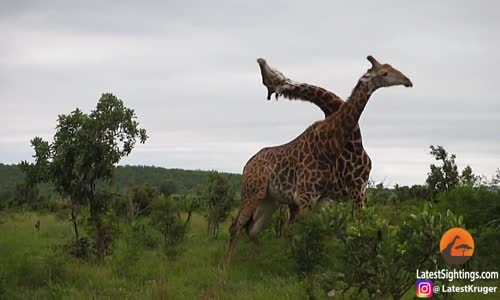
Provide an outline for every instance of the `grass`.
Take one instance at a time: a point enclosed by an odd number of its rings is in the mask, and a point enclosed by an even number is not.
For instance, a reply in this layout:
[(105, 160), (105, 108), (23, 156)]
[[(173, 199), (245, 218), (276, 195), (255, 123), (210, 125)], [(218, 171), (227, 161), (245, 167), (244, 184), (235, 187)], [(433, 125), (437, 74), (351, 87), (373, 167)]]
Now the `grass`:
[[(8, 215), (0, 215), (0, 219), (7, 222), (0, 224), (0, 299), (215, 299), (306, 299), (304, 287), (293, 274), (293, 263), (287, 254), (287, 241), (273, 239), (269, 232), (263, 234), (261, 244), (257, 246), (249, 242), (243, 235), (236, 248), (230, 276), (223, 273), (222, 264), (227, 238), (226, 228), (228, 224), (223, 225), (218, 239), (211, 239), (206, 232), (206, 223), (202, 216), (194, 214), (186, 239), (182, 244), (180, 254), (174, 259), (167, 258), (161, 248), (151, 249), (133, 243), (129, 243), (122, 237), (115, 243), (114, 252), (101, 264), (85, 262), (66, 255), (58, 245), (62, 245), (72, 238), (71, 226), (67, 220), (52, 214), (20, 213), (12, 213)], [(454, 299), (476, 299), (477, 295), (458, 294)], [(414, 299), (414, 287), (403, 298)], [(479, 299), (498, 299), (498, 294), (483, 296)], [(40, 232), (36, 232), (34, 225), (38, 219), (41, 223)], [(498, 285), (498, 282), (484, 282), (483, 285)]]
[[(220, 299), (302, 299), (304, 295), (298, 282), (291, 272), (291, 261), (278, 250), (283, 248), (283, 241), (265, 241), (266, 247), (257, 247), (242, 238), (237, 247), (230, 277), (226, 276), (222, 270), (222, 262), (227, 239), (227, 235), (223, 229), (218, 239), (211, 239), (206, 233), (206, 223), (200, 215), (194, 215), (186, 240), (182, 245), (180, 253), (175, 259), (169, 259), (160, 248), (151, 250), (140, 247), (129, 247), (122, 239), (116, 242), (114, 252), (101, 264), (88, 263), (65, 255), (57, 245), (62, 245), (73, 237), (69, 223), (52, 215), (41, 215), (33, 213), (16, 213), (2, 218), (6, 222), (0, 225), (0, 298), (15, 299), (185, 299), (197, 299), (201, 297)], [(40, 232), (36, 232), (34, 225), (38, 219), (41, 224)]]

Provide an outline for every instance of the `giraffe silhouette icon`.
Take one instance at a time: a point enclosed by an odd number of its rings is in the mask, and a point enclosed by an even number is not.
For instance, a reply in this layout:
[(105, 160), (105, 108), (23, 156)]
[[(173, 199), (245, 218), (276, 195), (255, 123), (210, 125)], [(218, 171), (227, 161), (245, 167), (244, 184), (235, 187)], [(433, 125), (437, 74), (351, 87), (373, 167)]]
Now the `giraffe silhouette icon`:
[[(461, 228), (452, 228), (445, 233), (441, 239), (440, 246), (441, 253), (445, 261), (450, 264), (455, 265), (460, 265), (464, 263), (469, 260), (472, 256), (474, 248), (474, 242), (471, 235), (465, 230)], [(461, 243), (457, 246), (458, 242)]]

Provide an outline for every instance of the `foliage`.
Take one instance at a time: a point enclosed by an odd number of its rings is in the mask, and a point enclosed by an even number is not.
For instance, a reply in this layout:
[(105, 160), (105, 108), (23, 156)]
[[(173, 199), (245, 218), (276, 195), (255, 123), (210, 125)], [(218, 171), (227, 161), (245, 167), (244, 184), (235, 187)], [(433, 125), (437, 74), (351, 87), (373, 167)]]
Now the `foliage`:
[(497, 168), (496, 172), (495, 173), (492, 178), (491, 183), (492, 186), (497, 187), (500, 185), (500, 168)]
[(182, 212), (186, 214), (186, 218), (184, 222), (185, 227), (190, 221), (194, 212), (196, 212), (201, 208), (202, 200), (202, 196), (195, 191), (186, 194), (181, 196), (171, 196), (175, 203), (178, 208), (179, 219), (181, 219), (180, 213)]
[(480, 176), (475, 175), (473, 172), (472, 168), (468, 165), (462, 170), (462, 172), (460, 176), (460, 185), (465, 186), (469, 186), (474, 187), (472, 186), (477, 186), (481, 179)]
[(122, 277), (129, 278), (133, 278), (135, 274), (136, 265), (140, 258), (141, 238), (144, 233), (144, 226), (139, 224), (132, 224), (129, 232), (123, 236), (125, 243), (124, 247), (117, 249), (116, 254), (112, 257), (111, 262), (111, 266), (114, 273)]
[(218, 236), (220, 223), (224, 222), (229, 215), (233, 203), (233, 199), (229, 183), (226, 177), (223, 176), (217, 172), (211, 172), (208, 177), (207, 191), (205, 197), (205, 215), (208, 225), (208, 230), (214, 239)]
[[(82, 204), (88, 204), (90, 209), (90, 215), (96, 229), (96, 246), (98, 250), (98, 255), (102, 258), (105, 254), (107, 245), (106, 229), (100, 217), (108, 205), (101, 202), (109, 200), (106, 193), (98, 193), (95, 186), (100, 182), (109, 182), (113, 174), (114, 166), (119, 162), (121, 158), (129, 155), (134, 147), (137, 139), (143, 144), (147, 138), (146, 131), (138, 127), (134, 110), (124, 107), (123, 102), (111, 94), (103, 94), (96, 107), (89, 115), (77, 109), (67, 115), (59, 115), (54, 141), (50, 144), (39, 137), (35, 137), (31, 142), (35, 152), (35, 162), (30, 164), (26, 162), (21, 162), (21, 169), (26, 173), (26, 181), (29, 185), (34, 182), (51, 181), (61, 195), (68, 196), (73, 205)], [(75, 234), (75, 240), (80, 238)]]
[(317, 215), (311, 215), (304, 218), (300, 218), (294, 225), (291, 237), (291, 254), (295, 263), (296, 274), (300, 277), (307, 277), (313, 274), (324, 259), (326, 254), (324, 242), (326, 233), (324, 224), (322, 223), (322, 219)]
[(64, 247), (66, 252), (75, 257), (83, 259), (89, 259), (91, 255), (91, 244), (87, 237), (81, 237), (76, 240), (72, 240), (67, 243)]
[(324, 209), (320, 216), (326, 222), (330, 232), (340, 243), (344, 268), (330, 275), (330, 281), (333, 286), (345, 292), (349, 289), (356, 288), (358, 295), (364, 292), (371, 298), (381, 298), (390, 296), (394, 299), (400, 299), (415, 282), (415, 269), (433, 269), (440, 264), (439, 241), (442, 234), (449, 228), (462, 226), (462, 218), (458, 218), (449, 211), (444, 215), (437, 213), (429, 203), (421, 213), (407, 215), (403, 224), (393, 224), (388, 218), (380, 216), (374, 209), (369, 208), (357, 213), (356, 218), (352, 217), (351, 208), (339, 206)]
[[(160, 167), (148, 166), (130, 166), (117, 166), (113, 171), (113, 178), (108, 187), (111, 191), (121, 193), (126, 193), (130, 192), (131, 187), (140, 186), (146, 184), (160, 188), (163, 182), (169, 181), (176, 185), (176, 190), (175, 194), (191, 194), (195, 189), (202, 190), (206, 189), (207, 178), (210, 171), (173, 169), (168, 169)], [(21, 170), (19, 165), (5, 165), (0, 163), (0, 207), (6, 207), (11, 198), (17, 184), (24, 183), (25, 175)], [(58, 200), (62, 197), (55, 190), (53, 184), (48, 183), (46, 184), (37, 184), (36, 188), (39, 190), (40, 196), (46, 197), (50, 200)], [(233, 192), (240, 192), (241, 175), (237, 174), (219, 173), (227, 179)]]
[(317, 215), (309, 215), (298, 220), (293, 227), (293, 232), (290, 237), (290, 241), (291, 257), (294, 262), (295, 272), (301, 280), (309, 299), (315, 299), (314, 288), (314, 274), (319, 268), (321, 264), (326, 258), (326, 249), (325, 244), (326, 234), (325, 227), (321, 218)]
[(157, 197), (152, 204), (151, 225), (159, 231), (160, 231), (163, 236), (165, 245), (166, 253), (170, 256), (175, 256), (177, 253), (177, 247), (184, 238), (186, 228), (179, 216), (177, 207), (171, 197)]
[(128, 207), (129, 223), (132, 223), (137, 217), (149, 215), (151, 202), (160, 195), (160, 191), (155, 187), (148, 184), (144, 184), (142, 185), (133, 187), (130, 193), (130, 201)]
[(284, 205), (280, 205), (274, 214), (272, 218), (273, 218), (272, 223), (272, 230), (276, 238), (280, 238), (282, 237), (284, 232), (287, 225), (288, 216), (289, 212), (288, 211), (288, 207)]
[(165, 180), (158, 186), (159, 191), (163, 196), (168, 197), (173, 194), (177, 193), (179, 190), (179, 189), (176, 182), (174, 180), (168, 179), (166, 180)]
[(449, 209), (460, 215), (463, 215), (469, 227), (474, 228), (478, 228), (483, 226), (495, 219), (500, 218), (500, 193), (490, 190), (486, 187), (480, 187), (476, 188), (469, 186), (462, 186), (445, 193), (438, 194), (436, 198), (437, 206), (442, 212)]
[(454, 154), (449, 155), (449, 153), (445, 150), (443, 146), (435, 146), (431, 145), (430, 148), (431, 149), (430, 154), (434, 157), (436, 161), (440, 161), (442, 165), (437, 167), (434, 163), (430, 165), (430, 171), (426, 180), (426, 182), (430, 189), (435, 193), (447, 191), (458, 185), (459, 181), (459, 177), (458, 168), (455, 162), (456, 155)]
[(26, 182), (22, 182), (17, 184), (13, 193), (10, 200), (9, 206), (14, 207), (19, 207), (28, 206), (34, 209), (36, 209), (43, 206), (44, 202), (47, 201), (46, 197), (40, 195), (39, 190), (35, 184), (31, 184)]

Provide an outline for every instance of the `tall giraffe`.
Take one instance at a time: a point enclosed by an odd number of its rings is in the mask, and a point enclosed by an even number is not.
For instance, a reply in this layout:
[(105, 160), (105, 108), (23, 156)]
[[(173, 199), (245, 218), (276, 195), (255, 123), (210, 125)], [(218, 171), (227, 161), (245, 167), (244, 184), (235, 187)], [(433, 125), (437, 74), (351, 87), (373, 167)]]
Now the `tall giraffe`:
[[(263, 83), (268, 89), (268, 94), (267, 99), (270, 100), (274, 92), (277, 100), (280, 95), (291, 100), (296, 99), (310, 102), (318, 106), (323, 112), (326, 118), (337, 112), (344, 103), (342, 99), (332, 92), (320, 87), (313, 85), (294, 81), (286, 77), (282, 73), (268, 65), (265, 59), (259, 58), (257, 61), (259, 65), (262, 77)], [(363, 146), (359, 123), (354, 130), (351, 137), (346, 144), (339, 159), (348, 158), (352, 155), (352, 159), (344, 159), (345, 166), (342, 175), (345, 179), (351, 173), (350, 180), (345, 182), (345, 194), (350, 194), (355, 200), (358, 206), (363, 206), (366, 201), (366, 187), (368, 182), (371, 169), (371, 160)], [(292, 223), (297, 213), (297, 208), (290, 204), (289, 223)], [(360, 167), (363, 170), (359, 171)]]
[[(310, 211), (319, 199), (325, 197), (335, 198), (335, 194), (345, 190), (344, 182), (351, 180), (342, 176), (345, 167), (344, 160), (339, 158), (343, 151), (345, 143), (349, 140), (372, 93), (382, 87), (401, 85), (412, 87), (411, 81), (399, 71), (387, 64), (381, 64), (371, 56), (367, 57), (372, 66), (359, 80), (349, 98), (336, 114), (332, 114), (324, 120), (316, 122), (310, 126), (300, 135), (290, 142), (279, 146), (264, 148), (257, 153), (246, 163), (243, 172), (240, 209), (236, 218), (229, 228), (229, 240), (225, 260), (225, 267), (229, 267), (232, 254), (236, 240), (242, 228), (247, 227), (250, 238), (255, 239), (263, 226), (272, 215), (280, 203), (296, 205), (300, 211)], [(354, 156), (350, 154), (344, 159), (351, 160)]]

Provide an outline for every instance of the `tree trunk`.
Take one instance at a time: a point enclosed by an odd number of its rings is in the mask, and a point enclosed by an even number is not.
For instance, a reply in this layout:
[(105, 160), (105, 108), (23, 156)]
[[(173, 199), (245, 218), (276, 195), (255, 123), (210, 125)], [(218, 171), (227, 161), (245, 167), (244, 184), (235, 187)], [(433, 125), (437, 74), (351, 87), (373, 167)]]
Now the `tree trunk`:
[(185, 228), (190, 221), (192, 213), (192, 211), (188, 211), (188, 215), (187, 218), (184, 223), (184, 226)]
[(75, 237), (75, 244), (79, 239), (79, 232), (78, 228), (77, 223), (75, 212), (75, 205), (72, 201), (71, 219), (71, 223), (72, 221)]

